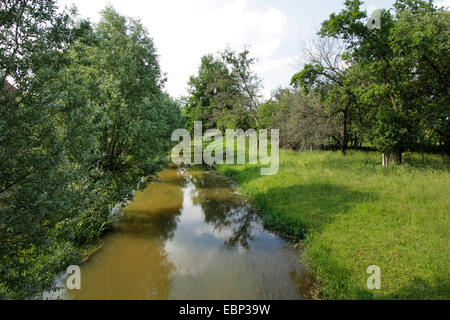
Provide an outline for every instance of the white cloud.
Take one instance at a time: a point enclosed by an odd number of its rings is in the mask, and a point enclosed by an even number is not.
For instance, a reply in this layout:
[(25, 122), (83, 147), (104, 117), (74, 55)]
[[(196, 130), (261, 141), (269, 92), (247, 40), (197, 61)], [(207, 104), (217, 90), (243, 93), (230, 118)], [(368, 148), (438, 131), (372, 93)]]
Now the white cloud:
[(376, 11), (378, 9), (379, 9), (378, 5), (370, 5), (369, 7), (368, 5), (367, 12), (369, 15)]
[(435, 4), (439, 9), (441, 7), (450, 8), (450, 0), (442, 0), (444, 1), (440, 1)]
[(298, 71), (296, 66), (299, 56), (279, 58), (266, 59), (262, 61), (255, 67), (255, 71), (262, 77), (264, 78), (264, 84), (263, 95), (266, 99), (270, 97), (271, 92), (278, 87), (289, 84), (291, 78), (294, 73)]
[(161, 68), (167, 73), (168, 79), (166, 87), (169, 93), (176, 97), (185, 94), (188, 79), (190, 75), (196, 74), (201, 56), (205, 54), (212, 53), (222, 50), (227, 46), (234, 50), (242, 50), (245, 46), (249, 46), (251, 55), (258, 59), (257, 70), (261, 70), (266, 96), (274, 87), (275, 83), (285, 83), (286, 79), (279, 74), (279, 68), (287, 64), (291, 58), (281, 58), (276, 54), (283, 42), (284, 33), (287, 22), (287, 16), (279, 9), (269, 6), (257, 9), (251, 8), (247, 0), (234, 0), (230, 1), (210, 0), (139, 1), (123, 0), (98, 1), (84, 0), (73, 1), (67, 0), (59, 0), (60, 5), (74, 2), (79, 8), (82, 16), (91, 16), (94, 21), (98, 20), (98, 11), (104, 7), (107, 2), (112, 4), (119, 12), (125, 15), (140, 18), (154, 40), (160, 56)]

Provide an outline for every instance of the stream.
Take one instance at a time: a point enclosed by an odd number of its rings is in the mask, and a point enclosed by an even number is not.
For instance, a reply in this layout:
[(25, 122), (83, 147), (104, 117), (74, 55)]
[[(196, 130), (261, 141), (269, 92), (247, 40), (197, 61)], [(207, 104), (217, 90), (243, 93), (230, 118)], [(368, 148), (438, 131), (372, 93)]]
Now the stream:
[(305, 268), (299, 261), (301, 252), (288, 241), (263, 228), (260, 215), (251, 206), (247, 198), (238, 194), (232, 182), (214, 171), (172, 168), (159, 173), (160, 181), (151, 183), (145, 190), (136, 192), (135, 198), (123, 212), (116, 229), (104, 239), (102, 248), (81, 265), (81, 289), (65, 290), (64, 298), (69, 299), (309, 299)]

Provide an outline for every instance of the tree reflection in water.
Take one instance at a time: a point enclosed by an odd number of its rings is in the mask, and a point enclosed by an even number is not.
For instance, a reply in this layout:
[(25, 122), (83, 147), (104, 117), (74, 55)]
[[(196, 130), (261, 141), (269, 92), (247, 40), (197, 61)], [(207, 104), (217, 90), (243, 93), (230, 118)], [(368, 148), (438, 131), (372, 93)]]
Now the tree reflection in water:
[(298, 264), (296, 252), (290, 244), (264, 230), (259, 216), (245, 198), (235, 193), (232, 183), (214, 172), (190, 168), (189, 170), (179, 169), (166, 170), (160, 174), (161, 182), (150, 183), (145, 190), (136, 192), (134, 201), (127, 207), (114, 232), (104, 239), (104, 247), (81, 266), (82, 289), (68, 291), (68, 298), (79, 299), (254, 299), (300, 298), (303, 294), (303, 268)]
[(194, 203), (201, 206), (204, 214), (204, 218), (206, 223), (213, 226), (215, 230), (220, 231), (225, 229), (230, 230), (232, 234), (224, 241), (224, 246), (230, 249), (234, 248), (238, 244), (247, 249), (249, 248), (249, 241), (253, 240), (252, 231), (252, 227), (254, 223), (258, 223), (260, 218), (256, 210), (252, 208), (245, 198), (233, 192), (232, 186), (230, 182), (222, 178), (219, 180), (215, 173), (205, 172), (199, 176), (193, 176), (190, 180), (196, 188), (190, 192)]
[(165, 248), (165, 243), (173, 238), (181, 212), (183, 201), (183, 194), (182, 190), (185, 180), (178, 177), (176, 171), (163, 172), (165, 184), (152, 183), (145, 190), (136, 192), (135, 199), (129, 205), (117, 226), (116, 231), (105, 239), (103, 248), (98, 252), (82, 266), (81, 279), (82, 289), (68, 291), (68, 297), (72, 299), (168, 299), (173, 287), (173, 274), (176, 270), (176, 266), (170, 261), (169, 256)]

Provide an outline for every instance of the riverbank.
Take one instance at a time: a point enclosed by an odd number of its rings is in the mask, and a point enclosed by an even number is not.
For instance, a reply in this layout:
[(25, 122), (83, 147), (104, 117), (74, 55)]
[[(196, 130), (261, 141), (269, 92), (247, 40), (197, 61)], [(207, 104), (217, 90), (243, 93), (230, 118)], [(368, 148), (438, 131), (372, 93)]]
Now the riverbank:
[[(450, 181), (448, 156), (426, 155), (424, 162), (418, 154), (406, 154), (404, 165), (385, 169), (381, 167), (379, 153), (352, 151), (345, 157), (336, 152), (308, 152), (302, 153), (280, 150), (280, 169), (277, 175), (261, 177), (258, 165), (218, 165), (218, 171), (234, 178), (240, 185), (239, 190), (251, 198), (255, 206), (263, 212), (265, 226), (278, 232), (304, 240), (305, 252), (303, 259), (320, 285), (320, 298), (327, 299), (449, 299), (450, 286), (449, 229), (448, 209), (449, 205), (448, 188)], [(369, 276), (366, 272), (369, 265), (378, 265), (381, 270), (381, 290), (367, 290), (366, 281)]]
[(77, 247), (77, 252), (81, 260), (81, 262), (85, 262), (86, 261), (94, 254), (100, 250), (103, 246), (103, 241), (106, 234), (102, 237), (91, 242), (83, 245), (79, 247)]

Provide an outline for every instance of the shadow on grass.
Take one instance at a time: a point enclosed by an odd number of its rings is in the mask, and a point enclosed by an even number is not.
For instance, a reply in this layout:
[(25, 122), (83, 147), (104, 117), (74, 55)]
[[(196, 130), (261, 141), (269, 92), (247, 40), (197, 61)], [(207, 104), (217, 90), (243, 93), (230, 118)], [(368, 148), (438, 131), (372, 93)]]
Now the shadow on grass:
[(443, 154), (423, 154), (423, 155), (411, 153), (405, 153), (403, 156), (403, 163), (409, 165), (410, 167), (422, 169), (429, 169), (449, 171), (450, 169), (450, 156)]
[(414, 278), (409, 284), (401, 288), (395, 292), (389, 295), (383, 296), (382, 295), (381, 299), (412, 299), (416, 300), (433, 299), (437, 299), (446, 300), (450, 299), (450, 284), (447, 279), (437, 278), (431, 282), (423, 279), (418, 278)]
[(320, 298), (325, 299), (347, 299), (370, 300), (428, 300), (433, 299), (448, 300), (450, 297), (450, 284), (448, 279), (438, 276), (431, 280), (427, 280), (415, 277), (412, 277), (408, 284), (395, 290), (384, 286), (383, 281), (383, 276), (381, 276), (381, 290), (370, 290), (365, 285), (361, 286), (356, 284), (355, 279), (347, 269), (330, 255), (330, 250), (320, 244), (309, 249), (309, 259), (313, 260), (314, 264), (310, 266), (317, 282), (320, 286)]
[[(261, 178), (258, 166), (241, 169), (228, 168), (223, 172), (235, 178), (239, 184), (244, 187), (249, 194), (254, 206), (262, 211), (264, 226), (287, 236), (297, 239), (302, 239), (312, 231), (319, 232), (327, 224), (331, 223), (340, 216), (349, 214), (356, 205), (367, 202), (378, 201), (379, 195), (374, 192), (364, 192), (350, 189), (344, 185), (324, 182), (319, 182), (296, 184), (284, 187), (272, 187), (268, 185), (263, 188), (253, 188), (247, 184)], [(371, 293), (367, 291), (355, 292), (351, 284), (351, 275), (349, 271), (331, 258), (329, 248), (323, 247), (315, 247), (310, 253), (315, 265), (312, 271), (321, 287), (321, 292), (326, 294), (322, 298), (345, 299), (351, 291), (361, 299), (371, 299)], [(316, 268), (320, 264), (320, 271)]]
[(450, 285), (446, 279), (436, 279), (431, 282), (418, 278), (413, 278), (409, 284), (400, 288), (392, 293), (383, 295), (376, 294), (377, 290), (362, 289), (362, 288), (355, 289), (354, 296), (355, 299), (368, 300), (448, 300), (450, 297)]
[(374, 193), (370, 193), (350, 190), (344, 186), (335, 184), (319, 183), (314, 183), (310, 184), (300, 184), (291, 186), (284, 188), (271, 188), (266, 192), (255, 197), (258, 205), (265, 211), (264, 222), (269, 228), (274, 228), (296, 237), (300, 237), (304, 236), (306, 232), (313, 230), (320, 230), (324, 225), (334, 221), (337, 216), (346, 214), (356, 205), (363, 202), (373, 201), (378, 198)]
[[(308, 231), (315, 230), (320, 230), (324, 225), (333, 221), (337, 216), (346, 214), (356, 205), (363, 202), (376, 201), (378, 197), (377, 193), (351, 190), (347, 187), (342, 185), (323, 182), (313, 183), (297, 184), (285, 187), (270, 187), (263, 192), (256, 190), (249, 192), (254, 205), (263, 212), (263, 217), (264, 225), (269, 228), (282, 233), (288, 236), (299, 239), (303, 238)], [(259, 171), (259, 167), (249, 167), (239, 171), (229, 168), (224, 172), (237, 179), (238, 183), (242, 185), (261, 177)]]
[[(312, 231), (319, 232), (326, 225), (348, 214), (358, 213), (356, 206), (363, 203), (380, 201), (380, 195), (376, 192), (364, 192), (350, 188), (338, 183), (329, 183), (319, 180), (283, 186), (279, 179), (286, 179), (286, 175), (266, 180), (260, 176), (259, 166), (248, 167), (226, 168), (223, 172), (235, 178), (240, 185), (248, 192), (253, 201), (254, 205), (264, 213), (264, 222), (267, 227), (298, 239), (303, 237)], [(330, 247), (319, 241), (308, 242), (307, 261), (311, 272), (320, 286), (320, 298), (331, 299), (450, 299), (450, 285), (448, 278), (424, 279), (415, 277), (411, 274), (410, 282), (402, 287), (394, 288), (383, 288), (383, 279), (381, 291), (368, 289), (362, 285), (342, 262), (335, 260)], [(438, 158), (424, 163), (424, 167), (430, 168), (435, 167), (439, 169), (448, 168), (448, 157), (443, 160)], [(408, 166), (419, 166), (417, 159), (405, 158), (406, 166), (392, 166), (392, 170), (409, 170)], [(373, 167), (373, 160), (361, 161), (358, 169)], [(345, 165), (352, 167), (344, 160), (334, 160), (333, 165), (339, 168)], [(269, 185), (275, 181), (277, 186)], [(386, 170), (381, 168), (373, 170)]]

